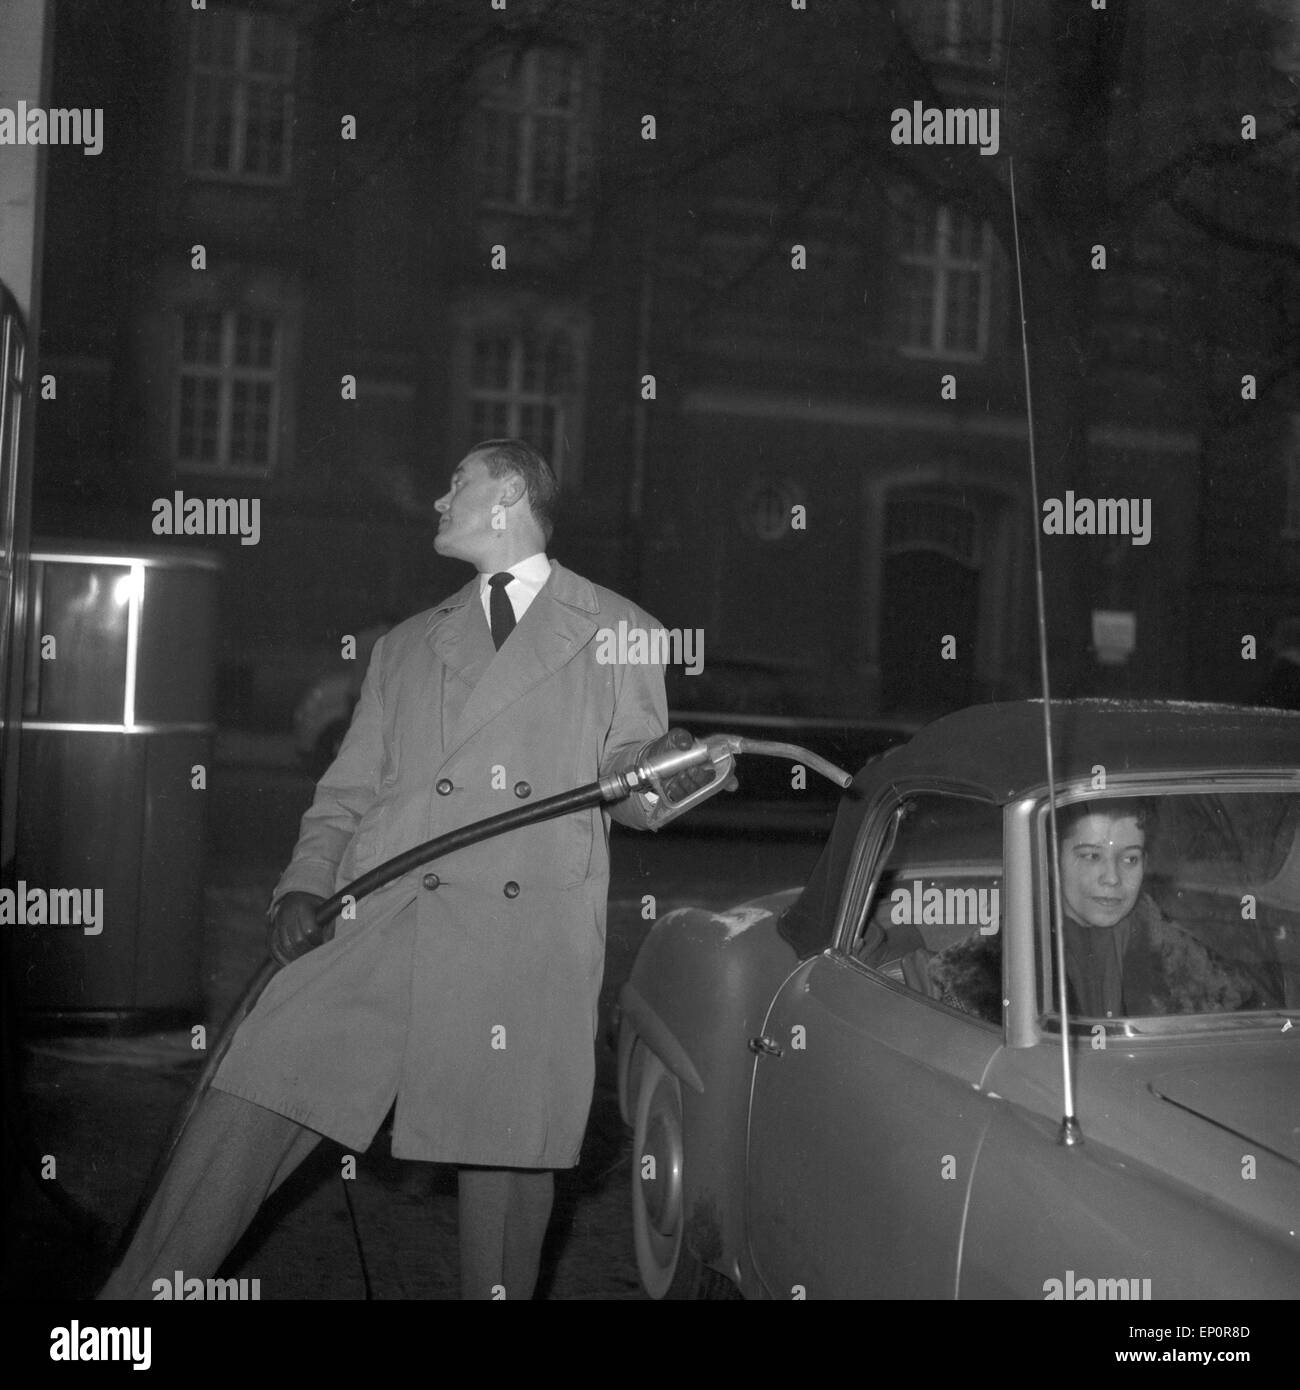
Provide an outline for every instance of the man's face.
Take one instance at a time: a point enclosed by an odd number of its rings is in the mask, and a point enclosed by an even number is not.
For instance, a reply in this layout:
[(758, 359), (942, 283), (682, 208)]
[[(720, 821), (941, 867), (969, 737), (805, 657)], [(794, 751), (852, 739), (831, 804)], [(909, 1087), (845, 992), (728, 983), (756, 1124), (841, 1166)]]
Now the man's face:
[(1140, 891), (1145, 871), (1145, 833), (1132, 816), (1113, 817), (1102, 813), (1085, 816), (1066, 835), (1061, 846), (1061, 875), (1063, 899), (1067, 913), (1077, 921), (1093, 927), (1113, 927), (1133, 909)]
[(505, 511), (498, 513), (498, 526), (493, 528), (494, 506), (500, 502), (511, 481), (509, 475), (493, 478), (482, 455), (469, 454), (459, 463), (452, 476), (449, 490), (434, 503), (441, 520), (433, 543), (437, 553), (453, 558), (463, 559), (480, 567), (490, 566), (493, 552), (505, 535), (502, 525)]

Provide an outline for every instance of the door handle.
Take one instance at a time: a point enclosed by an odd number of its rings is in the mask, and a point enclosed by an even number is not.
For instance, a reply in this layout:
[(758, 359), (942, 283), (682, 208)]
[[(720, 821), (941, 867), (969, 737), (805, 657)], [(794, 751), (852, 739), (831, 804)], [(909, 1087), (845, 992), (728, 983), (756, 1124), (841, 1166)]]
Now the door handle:
[(759, 1036), (748, 1039), (748, 1048), (756, 1055), (768, 1055), (779, 1057), (783, 1055), (783, 1049), (775, 1040), (765, 1036)]

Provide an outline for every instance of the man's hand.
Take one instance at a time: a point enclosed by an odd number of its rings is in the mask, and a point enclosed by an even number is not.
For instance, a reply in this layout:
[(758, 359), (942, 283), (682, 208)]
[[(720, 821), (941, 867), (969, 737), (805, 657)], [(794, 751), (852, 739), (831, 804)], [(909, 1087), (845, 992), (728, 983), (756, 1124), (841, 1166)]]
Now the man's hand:
[[(707, 764), (685, 769), (667, 780), (663, 785), (669, 805), (675, 805), (694, 792), (708, 785), (714, 780), (715, 770), (712, 765)], [(672, 729), (651, 744), (645, 751), (645, 756), (650, 757), (673, 751), (684, 751), (692, 746), (694, 739), (688, 731), (680, 727)]]
[(270, 940), (270, 951), (282, 966), (333, 938), (335, 925), (333, 920), (323, 928), (316, 926), (314, 911), (324, 900), (321, 896), (304, 892), (289, 892), (278, 902)]

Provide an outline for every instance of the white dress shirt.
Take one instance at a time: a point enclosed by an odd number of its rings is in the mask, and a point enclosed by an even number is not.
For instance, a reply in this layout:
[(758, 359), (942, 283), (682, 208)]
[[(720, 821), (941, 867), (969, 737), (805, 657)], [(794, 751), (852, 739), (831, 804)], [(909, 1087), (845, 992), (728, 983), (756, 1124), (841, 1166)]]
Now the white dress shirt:
[[(517, 562), (506, 571), (514, 577), (503, 589), (510, 602), (517, 622), (521, 619), (551, 574), (551, 563), (544, 552), (538, 552)], [(491, 596), (490, 579), (493, 572), (480, 574), (480, 594), (483, 610), (490, 629), (491, 623), (490, 602)]]

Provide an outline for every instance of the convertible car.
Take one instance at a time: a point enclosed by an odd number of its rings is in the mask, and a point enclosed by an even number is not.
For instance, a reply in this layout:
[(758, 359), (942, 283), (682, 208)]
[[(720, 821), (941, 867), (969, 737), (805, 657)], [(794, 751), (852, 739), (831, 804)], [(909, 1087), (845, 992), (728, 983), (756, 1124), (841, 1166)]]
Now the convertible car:
[[(1041, 703), (978, 706), (942, 719), (865, 765), (842, 800), (831, 836), (808, 884), (723, 911), (679, 908), (653, 925), (620, 997), (619, 1086), (624, 1118), (634, 1129), (632, 1201), (637, 1264), (652, 1297), (1159, 1299), (1300, 1297), (1300, 714), (1205, 705), (1082, 701), (1052, 706), (1060, 874), (1053, 867)], [(1065, 908), (1065, 1026), (1050, 922), (1057, 889)], [(1067, 1055), (1074, 1120), (1065, 1119)]]

